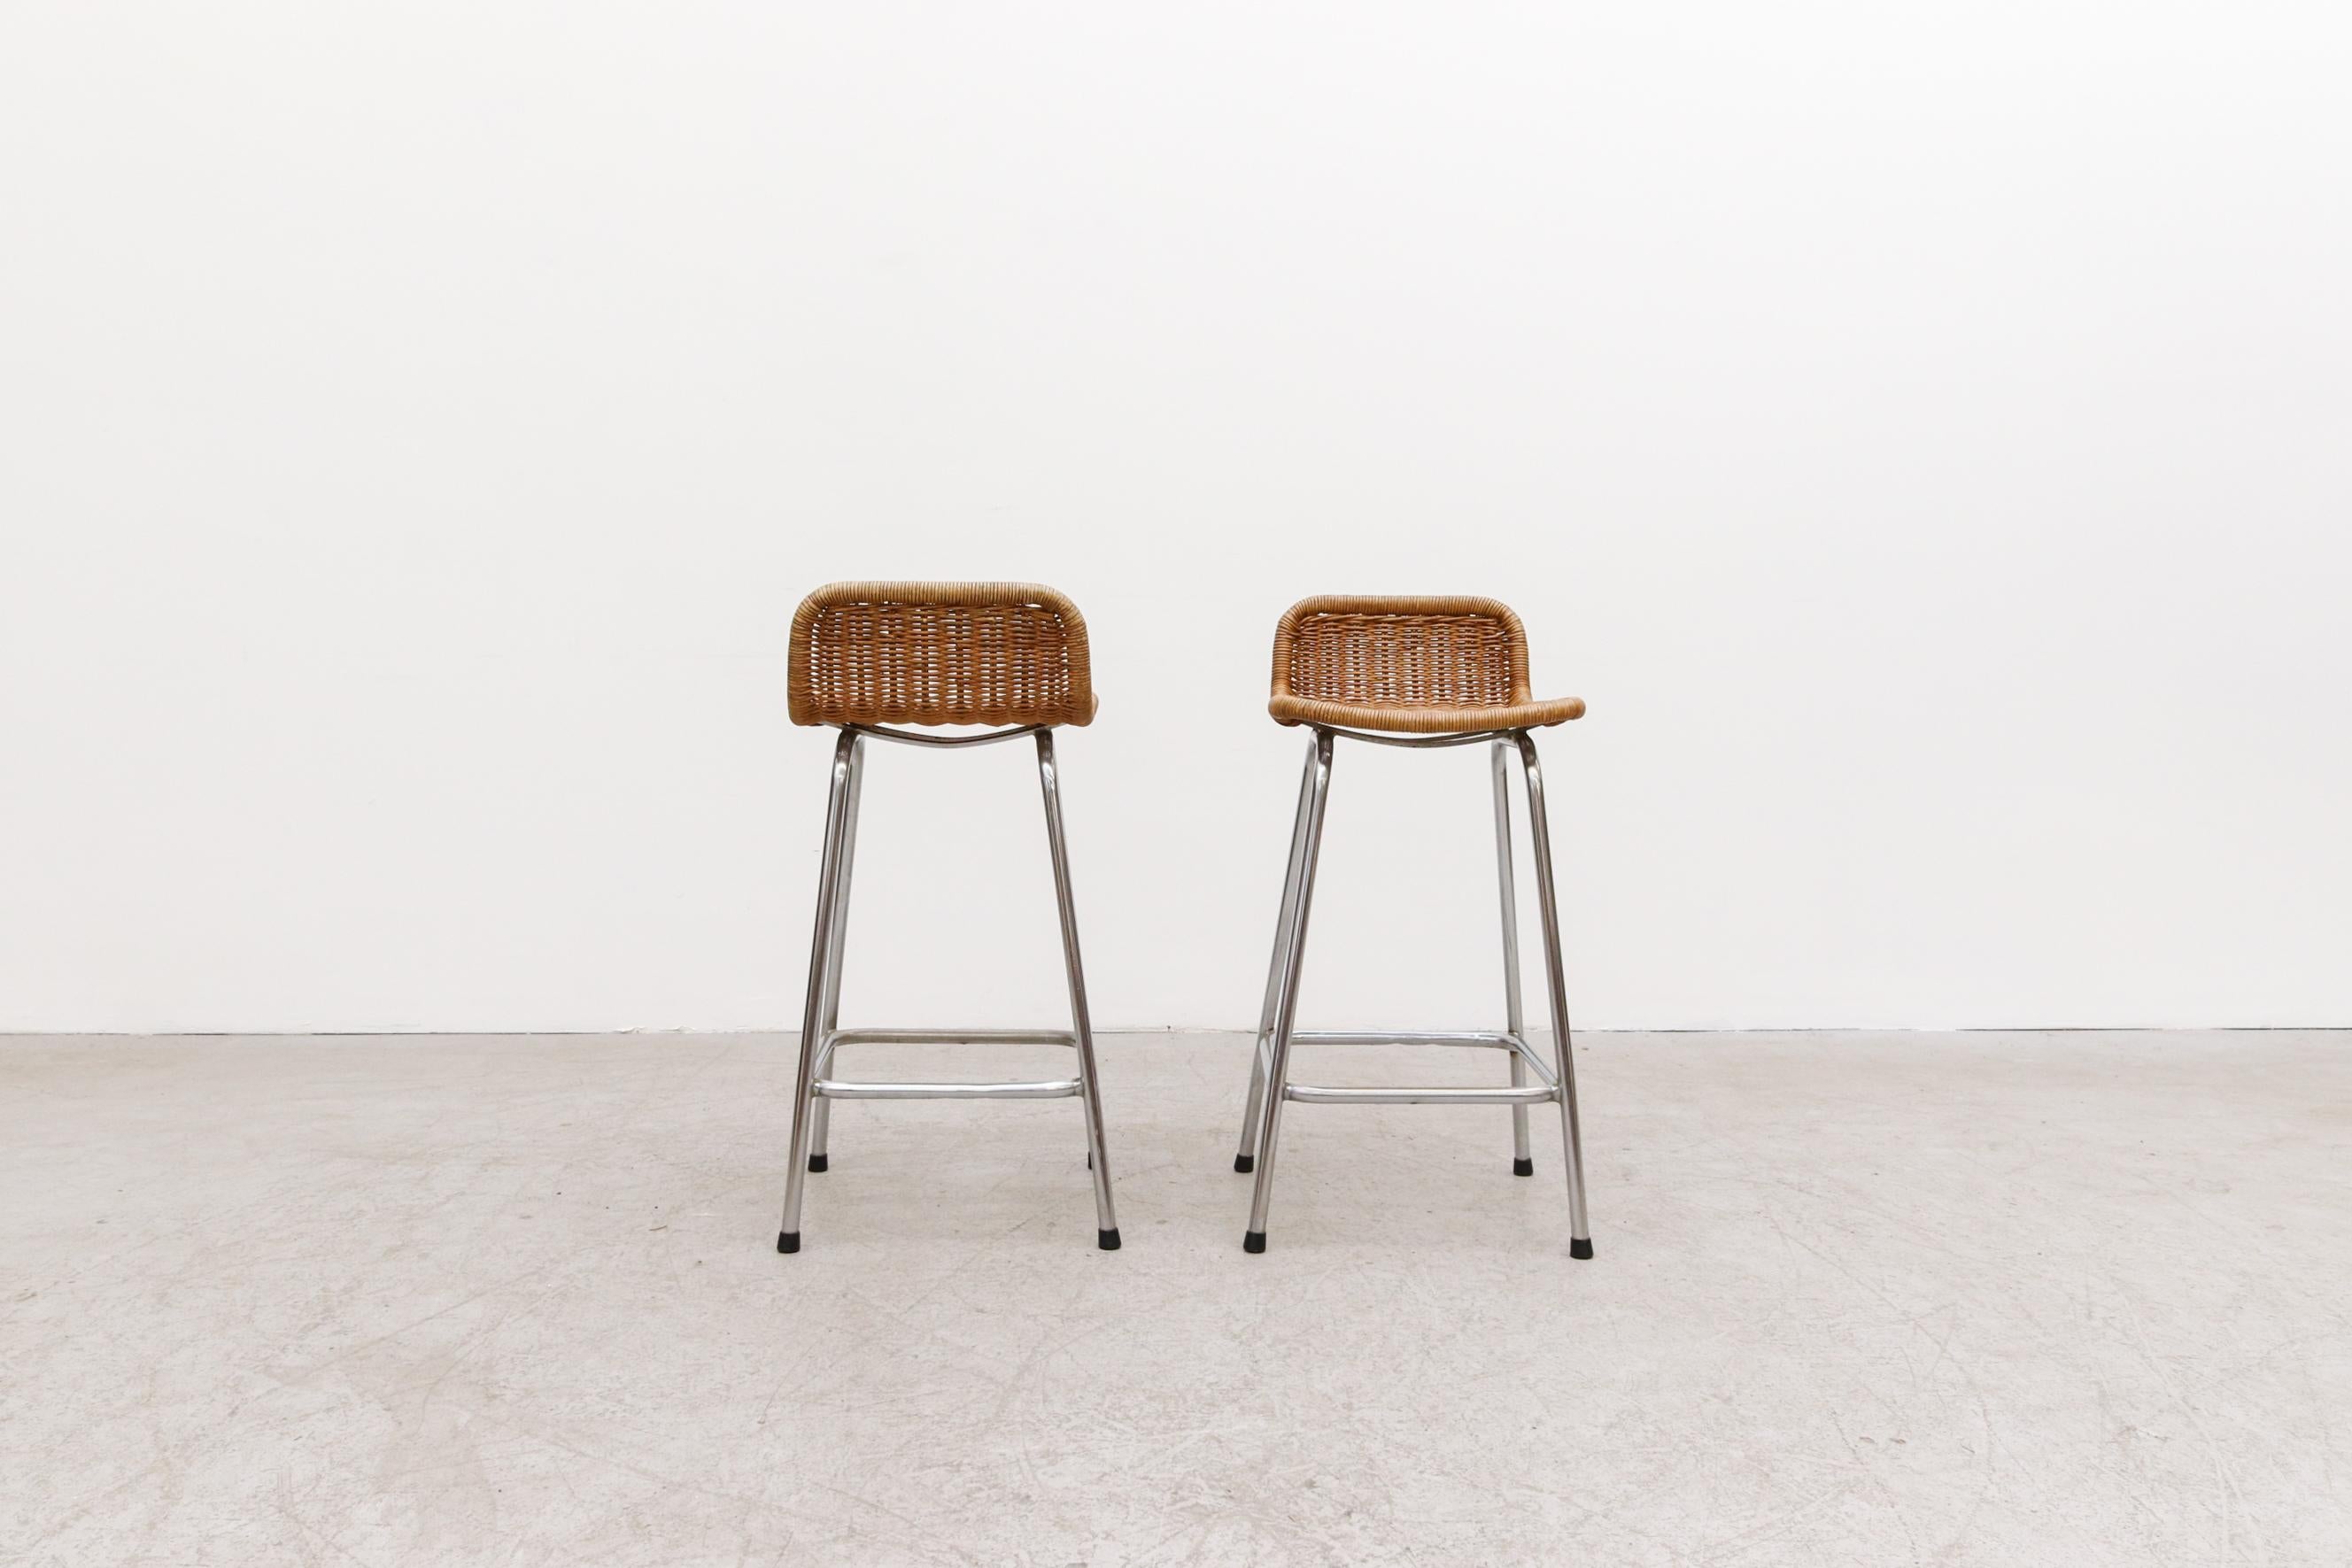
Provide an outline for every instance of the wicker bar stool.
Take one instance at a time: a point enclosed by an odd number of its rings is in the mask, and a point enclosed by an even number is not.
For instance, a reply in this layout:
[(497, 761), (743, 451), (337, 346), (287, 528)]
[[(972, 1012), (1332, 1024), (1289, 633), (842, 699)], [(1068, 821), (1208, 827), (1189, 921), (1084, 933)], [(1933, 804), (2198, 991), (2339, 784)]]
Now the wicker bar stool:
[[(1119, 1248), (1063, 825), (1053, 732), (1060, 725), (1085, 726), (1096, 712), (1085, 623), (1068, 598), (1034, 583), (856, 583), (831, 584), (807, 596), (793, 619), (787, 705), (793, 724), (838, 727), (794, 1095), (790, 1165), (778, 1251), (797, 1252), (805, 1174), (826, 1170), (829, 1106), (835, 1099), (1081, 1099), (1101, 1249)], [(843, 1030), (838, 1027), (839, 995), (866, 744), (869, 738), (943, 749), (983, 746), (1027, 736), (1034, 738), (1072, 1014), (1071, 1030)], [(1055, 1044), (1075, 1048), (1075, 1076), (1027, 1082), (860, 1082), (833, 1076), (834, 1058), (845, 1045), (962, 1042)], [(897, 728), (900, 726), (997, 726), (981, 734), (944, 736)]]
[[(1313, 733), (1300, 792), (1235, 1171), (1256, 1174), (1244, 1250), (1263, 1253), (1283, 1107), (1286, 1103), (1502, 1103), (1513, 1107), (1515, 1175), (1532, 1176), (1527, 1107), (1557, 1102), (1561, 1113), (1573, 1258), (1592, 1257), (1581, 1169), (1579, 1121), (1542, 776), (1532, 731), (1581, 716), (1581, 699), (1533, 700), (1524, 629), (1508, 607), (1484, 597), (1324, 597), (1305, 599), (1282, 616), (1275, 639), (1270, 713), (1281, 725), (1310, 727)], [(1336, 738), (1418, 748), (1490, 743), (1506, 988), (1506, 1029), (1501, 1031), (1301, 1031), (1295, 1028), (1300, 975)], [(1291, 1047), (1297, 1042), (1499, 1047), (1509, 1054), (1509, 1087), (1339, 1088), (1291, 1082)], [(1528, 796), (1553, 1029), (1553, 1061), (1546, 1063), (1528, 1044), (1522, 1014), (1507, 785), (1507, 757), (1517, 751)]]

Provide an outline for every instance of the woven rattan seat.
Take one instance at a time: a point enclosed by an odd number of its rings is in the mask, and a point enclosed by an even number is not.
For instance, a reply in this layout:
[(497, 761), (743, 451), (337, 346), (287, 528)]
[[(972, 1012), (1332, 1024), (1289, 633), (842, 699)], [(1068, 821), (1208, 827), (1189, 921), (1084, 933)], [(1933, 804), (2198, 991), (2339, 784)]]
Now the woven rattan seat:
[(1067, 597), (1038, 584), (1001, 582), (842, 582), (820, 588), (801, 602), (792, 624), (787, 678), (788, 716), (798, 725), (1087, 726), (1097, 711), (1084, 619)]
[(1428, 735), (1545, 727), (1580, 717), (1586, 706), (1579, 697), (1537, 700), (1531, 696), (1525, 632), (1517, 614), (1495, 599), (1462, 596), (1356, 597), (1319, 596), (1301, 601), (1282, 616), (1275, 641), (1269, 713), (1284, 725), (1333, 726), (1388, 733)]

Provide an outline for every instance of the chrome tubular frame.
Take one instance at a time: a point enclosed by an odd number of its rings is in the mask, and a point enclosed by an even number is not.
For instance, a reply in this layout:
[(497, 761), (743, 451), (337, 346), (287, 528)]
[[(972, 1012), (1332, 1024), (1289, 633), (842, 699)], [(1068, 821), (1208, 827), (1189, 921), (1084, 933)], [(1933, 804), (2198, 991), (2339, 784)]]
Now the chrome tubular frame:
[[(1253, 1053), (1252, 1074), (1234, 1170), (1256, 1175), (1244, 1250), (1263, 1252), (1283, 1104), (1504, 1104), (1512, 1108), (1515, 1175), (1532, 1175), (1528, 1106), (1554, 1102), (1560, 1105), (1573, 1258), (1592, 1257), (1580, 1155), (1580, 1139), (1550, 841), (1541, 768), (1531, 733), (1518, 730), (1422, 737), (1391, 736), (1318, 726), (1313, 732), (1297, 812), (1264, 1004)], [(1299, 978), (1328, 797), (1334, 739), (1338, 737), (1414, 749), (1490, 744), (1507, 1027), (1499, 1031), (1307, 1031), (1296, 1029)], [(1301, 1042), (1320, 1045), (1410, 1044), (1502, 1049), (1509, 1058), (1508, 1087), (1329, 1087), (1293, 1083), (1289, 1076), (1291, 1047)], [(1517, 752), (1527, 791), (1553, 1035), (1551, 1061), (1547, 1062), (1528, 1040), (1523, 1013), (1508, 789), (1508, 757)]]
[[(1079, 948), (1059, 794), (1058, 771), (1050, 726), (1016, 727), (971, 736), (942, 737), (882, 727), (843, 726), (835, 751), (808, 982), (795, 1080), (793, 1126), (779, 1252), (798, 1252), (805, 1176), (826, 1170), (830, 1109), (833, 1100), (981, 1099), (991, 1100), (1078, 1098), (1083, 1102), (1100, 1249), (1113, 1251), (1120, 1246), (1112, 1198), (1088, 1005)], [(866, 742), (867, 737), (929, 747), (965, 747), (987, 745), (1034, 735), (1072, 1013), (1069, 1030), (840, 1029), (839, 1004)], [(845, 1044), (1045, 1044), (1074, 1049), (1075, 1076), (1034, 1082), (856, 1082), (834, 1077), (835, 1059)]]

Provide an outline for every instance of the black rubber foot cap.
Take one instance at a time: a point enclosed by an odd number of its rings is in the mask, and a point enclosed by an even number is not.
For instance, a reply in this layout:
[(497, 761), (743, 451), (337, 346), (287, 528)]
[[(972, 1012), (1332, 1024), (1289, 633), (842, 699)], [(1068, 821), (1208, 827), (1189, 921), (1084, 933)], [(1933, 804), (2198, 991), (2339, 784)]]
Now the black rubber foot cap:
[(1245, 1253), (1262, 1254), (1265, 1249), (1265, 1235), (1259, 1231), (1250, 1231), (1245, 1233), (1244, 1246)]
[(1086, 1167), (1090, 1170), (1093, 1168), (1093, 1160), (1090, 1149), (1086, 1155)]
[(1098, 1230), (1098, 1249), (1107, 1251), (1118, 1250), (1121, 1247), (1119, 1233), (1116, 1227), (1108, 1229)]
[(1534, 1173), (1534, 1166), (1531, 1158), (1520, 1158), (1514, 1161), (1513, 1174), (1517, 1176), (1532, 1176)]
[(1254, 1155), (1239, 1154), (1235, 1156), (1233, 1168), (1236, 1173), (1248, 1174), (1254, 1171), (1255, 1163)]
[(1571, 1239), (1570, 1253), (1571, 1259), (1589, 1260), (1593, 1257), (1592, 1244), (1591, 1240)]
[(783, 1255), (796, 1253), (800, 1248), (800, 1235), (796, 1232), (780, 1232), (777, 1243), (777, 1250)]
[(810, 1173), (823, 1173), (828, 1169), (828, 1158), (826, 1154), (812, 1154), (808, 1158), (807, 1168)]

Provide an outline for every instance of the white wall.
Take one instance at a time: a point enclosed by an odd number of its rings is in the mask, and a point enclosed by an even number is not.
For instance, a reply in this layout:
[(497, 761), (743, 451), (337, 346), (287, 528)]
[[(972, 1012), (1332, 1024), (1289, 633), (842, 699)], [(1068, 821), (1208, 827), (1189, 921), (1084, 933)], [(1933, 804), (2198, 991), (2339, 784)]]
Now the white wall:
[[(2347, 526), (2352, 486), (2352, 23), (2317, 5), (1016, 6), (222, 4), (9, 6), (0, 32), (0, 1029), (251, 1030), (718, 1028), (796, 1022), (828, 737), (784, 722), (782, 649), (798, 595), (838, 576), (1037, 576), (1073, 593), (1095, 625), (1103, 716), (1064, 742), (1081, 909), (1102, 1022), (1236, 1026), (1254, 1018), (1302, 739), (1263, 717), (1267, 633), (1283, 605), (1309, 591), (1491, 591), (1526, 616), (1541, 690), (1585, 695), (1592, 716), (1552, 734), (1579, 1019), (1591, 1026), (2352, 1024)], [(1009, 747), (962, 759), (885, 750), (873, 768), (849, 1012), (870, 1021), (1051, 1017), (1060, 1001), (1033, 776)], [(1495, 1011), (1482, 759), (1342, 750), (1307, 1003), (1314, 1018), (1474, 1019)]]

